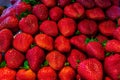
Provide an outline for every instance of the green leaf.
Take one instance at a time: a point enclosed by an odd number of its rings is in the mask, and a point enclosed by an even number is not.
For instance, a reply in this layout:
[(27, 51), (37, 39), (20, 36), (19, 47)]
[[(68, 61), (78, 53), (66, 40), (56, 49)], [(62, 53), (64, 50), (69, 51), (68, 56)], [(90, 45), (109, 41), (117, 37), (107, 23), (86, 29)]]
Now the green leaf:
[(76, 60), (77, 63), (80, 63), (80, 60)]
[(25, 69), (29, 69), (29, 65), (27, 59), (25, 62), (24, 60), (24, 64), (23, 68)]
[(105, 40), (102, 42), (102, 46), (105, 47), (107, 42), (107, 40)]
[(3, 67), (5, 67), (6, 66), (6, 62), (4, 61), (3, 60), (0, 64), (0, 68)]
[(35, 0), (22, 0), (22, 1), (27, 3), (33, 6), (40, 3), (41, 2), (39, 2)]
[(70, 65), (69, 62), (64, 62), (66, 63), (63, 65), (68, 66)]
[(77, 35), (81, 34), (80, 33), (80, 31), (78, 30), (74, 33)]

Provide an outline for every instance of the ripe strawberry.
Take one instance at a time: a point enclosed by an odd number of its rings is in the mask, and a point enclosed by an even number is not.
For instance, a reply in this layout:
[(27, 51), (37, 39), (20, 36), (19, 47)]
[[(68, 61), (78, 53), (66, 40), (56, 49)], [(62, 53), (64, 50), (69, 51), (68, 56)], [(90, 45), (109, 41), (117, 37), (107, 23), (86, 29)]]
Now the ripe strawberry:
[(56, 0), (41, 0), (42, 4), (43, 3), (48, 7), (52, 7), (56, 5)]
[(62, 8), (63, 7), (67, 5), (70, 4), (71, 0), (58, 0), (58, 6), (59, 4)]
[(31, 34), (31, 35), (36, 33), (38, 29), (38, 21), (36, 17), (37, 16), (35, 16), (31, 14), (28, 14), (30, 15), (26, 15), (28, 16), (23, 18), (19, 21), (19, 26), (22, 31), (26, 33)]
[(42, 32), (50, 36), (57, 36), (58, 34), (58, 28), (57, 23), (51, 20), (46, 20), (42, 22), (39, 28), (41, 32)]
[(76, 35), (78, 36), (74, 36), (70, 39), (70, 43), (79, 49), (79, 50), (86, 51), (86, 43), (85, 42), (87, 38), (85, 35)]
[(20, 32), (22, 33), (18, 33), (15, 37), (13, 41), (13, 47), (18, 50), (22, 52), (26, 52), (29, 48), (31, 44), (33, 41), (33, 40), (32, 36), (26, 33)]
[(60, 80), (74, 80), (75, 76), (75, 72), (74, 69), (69, 66), (65, 66), (67, 67), (63, 67), (59, 73), (59, 76)]
[(99, 29), (102, 34), (106, 36), (112, 36), (114, 31), (115, 31), (116, 27), (116, 23), (111, 20), (106, 20), (108, 21), (101, 22), (99, 25)]
[(95, 34), (97, 31), (97, 26), (96, 22), (92, 21), (94, 20), (89, 20), (85, 19), (81, 21), (80, 21), (78, 25), (78, 30), (82, 33), (86, 35), (95, 35)]
[(63, 10), (59, 7), (54, 7), (50, 9), (49, 14), (50, 18), (55, 21), (57, 21), (61, 19), (63, 15)]
[(38, 46), (44, 49), (49, 51), (52, 50), (53, 50), (53, 38), (45, 34), (37, 34), (35, 37), (35, 41)]
[(60, 29), (61, 34), (67, 37), (73, 35), (76, 29), (76, 23), (73, 19), (69, 18), (61, 18), (63, 19), (59, 20), (58, 25), (59, 31)]
[(48, 17), (48, 11), (47, 7), (43, 4), (37, 4), (39, 5), (35, 5), (33, 8), (32, 13), (36, 16), (41, 20), (46, 20)]
[(93, 9), (86, 10), (86, 14), (88, 17), (89, 18), (95, 20), (103, 20), (105, 17), (105, 15), (102, 9), (97, 7), (95, 8), (91, 8)]
[(45, 67), (41, 68), (38, 72), (37, 77), (38, 75), (38, 80), (57, 80), (57, 75), (55, 71), (50, 67)]
[(119, 54), (115, 54), (110, 56), (109, 56), (105, 58), (104, 65), (105, 73), (106, 71), (107, 75), (109, 75), (112, 79), (113, 80), (120, 80), (120, 67), (119, 69), (120, 65), (120, 61), (119, 63), (120, 59), (120, 55)]
[(119, 6), (120, 4), (120, 0), (111, 0), (111, 1), (114, 5)]
[(113, 37), (119, 40), (120, 40), (120, 36), (119, 38), (120, 34), (120, 26), (118, 27), (117, 28), (113, 33)]
[(55, 40), (55, 47), (58, 51), (63, 52), (69, 52), (71, 48), (70, 42), (69, 39), (68, 39), (63, 36), (58, 36)]
[(25, 70), (27, 69), (19, 69), (17, 73), (16, 74), (16, 80), (36, 80), (36, 75), (31, 69)]
[(79, 17), (83, 16), (84, 12), (84, 8), (81, 4), (77, 3), (72, 3), (74, 4), (67, 5), (64, 9), (64, 14), (69, 17), (76, 19), (81, 18)]
[(81, 78), (79, 74), (76, 75), (76, 80), (81, 80)]
[(100, 34), (96, 36), (96, 38), (98, 41), (98, 42), (102, 43), (108, 40), (108, 38), (107, 37)]
[(11, 69), (7, 67), (2, 67), (4, 68), (0, 68), (0, 72), (1, 72), (0, 76), (0, 80), (17, 80), (15, 79), (16, 73), (16, 71)]
[(66, 60), (66, 57), (64, 55), (57, 51), (53, 51), (49, 53), (48, 53), (46, 57), (46, 59), (48, 62), (50, 66), (51, 67), (55, 70), (60, 70), (63, 66)]
[(7, 64), (8, 67), (14, 69), (21, 67), (20, 66), (23, 62), (25, 58), (23, 54), (18, 51), (14, 49), (11, 49), (7, 51), (5, 55), (5, 60)]
[(45, 55), (43, 50), (40, 48), (36, 46), (32, 48), (27, 51), (26, 58), (28, 61), (30, 67), (33, 71), (37, 72), (39, 70), (40, 66), (44, 60), (45, 59)]
[(13, 35), (11, 31), (7, 29), (3, 29), (1, 30), (0, 31), (0, 53), (3, 53), (7, 51), (10, 47), (11, 43), (13, 39)]
[(105, 80), (113, 80), (109, 77), (105, 77)]
[(102, 64), (96, 59), (92, 58), (88, 58), (90, 59), (87, 59), (81, 62), (78, 66), (78, 70), (77, 70), (82, 79), (89, 80), (102, 80), (103, 76)]

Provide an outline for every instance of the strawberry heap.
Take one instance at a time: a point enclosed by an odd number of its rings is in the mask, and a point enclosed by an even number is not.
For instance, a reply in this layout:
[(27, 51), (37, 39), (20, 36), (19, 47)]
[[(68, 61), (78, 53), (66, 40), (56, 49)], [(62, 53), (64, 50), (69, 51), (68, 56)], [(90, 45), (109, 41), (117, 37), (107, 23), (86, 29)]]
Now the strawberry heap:
[(120, 0), (10, 0), (12, 5), (6, 8), (0, 6), (0, 80), (120, 80)]

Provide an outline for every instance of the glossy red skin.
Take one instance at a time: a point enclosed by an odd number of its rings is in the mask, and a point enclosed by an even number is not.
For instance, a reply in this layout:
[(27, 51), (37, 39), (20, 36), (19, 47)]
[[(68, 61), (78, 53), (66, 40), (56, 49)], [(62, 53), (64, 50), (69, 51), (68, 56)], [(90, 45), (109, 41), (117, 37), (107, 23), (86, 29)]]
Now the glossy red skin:
[(57, 51), (52, 51), (48, 53), (46, 57), (46, 59), (48, 62), (51, 68), (55, 69), (53, 70), (59, 70), (63, 68), (61, 67), (63, 67), (66, 60), (66, 57), (64, 55)]
[(55, 71), (50, 67), (48, 66), (49, 67), (44, 67), (39, 70), (37, 74), (38, 78), (38, 80), (57, 80), (57, 75)]
[(105, 80), (113, 80), (109, 77), (105, 77)]
[(0, 53), (3, 53), (7, 51), (10, 47), (11, 43), (13, 39), (13, 35), (11, 31), (7, 29), (2, 29), (0, 32)]
[(120, 36), (119, 38), (120, 34), (120, 27), (116, 27), (118, 28), (113, 32), (113, 37), (116, 39), (120, 40)]
[(120, 7), (118, 6), (112, 5), (114, 6), (112, 6), (106, 10), (106, 13), (109, 18), (113, 20), (118, 19), (120, 15)]
[(58, 26), (56, 22), (51, 20), (47, 20), (43, 21), (40, 25), (39, 30), (40, 28), (40, 31), (50, 36), (53, 36), (54, 37), (58, 35)]
[(85, 20), (83, 20), (78, 23), (78, 29), (82, 34), (89, 35), (95, 35), (97, 31), (98, 27), (97, 29), (97, 25), (95, 21), (91, 20), (83, 19)]
[(44, 49), (49, 51), (53, 50), (53, 38), (45, 34), (37, 34), (35, 37), (35, 41), (38, 46)]
[(42, 21), (47, 19), (48, 17), (48, 11), (47, 7), (43, 4), (38, 4), (34, 6), (32, 12), (34, 15), (38, 17), (38, 19), (42, 20)]
[(84, 8), (81, 4), (77, 3), (75, 3), (65, 6), (64, 10), (64, 14), (69, 17), (76, 19), (81, 18), (79, 17), (83, 16), (84, 12)]
[(12, 49), (8, 50), (5, 54), (5, 60), (7, 64), (7, 67), (14, 69), (19, 68), (22, 64), (25, 58), (23, 54), (20, 52), (14, 49)]
[(13, 70), (7, 67), (2, 67), (4, 68), (0, 68), (0, 72), (3, 74), (0, 74), (0, 80), (17, 80), (15, 79), (16, 75), (16, 71)]
[(40, 65), (41, 65), (45, 58), (45, 54), (43, 50), (37, 46), (36, 46), (32, 48), (27, 51), (26, 58), (27, 59), (31, 70), (35, 71), (36, 72), (40, 69)]
[(76, 61), (79, 60), (81, 62), (86, 59), (86, 58), (85, 54), (81, 52), (76, 49), (72, 49), (70, 54), (67, 58), (67, 59), (71, 66), (72, 67), (75, 69), (77, 69), (79, 62)]
[(102, 65), (97, 59), (93, 58), (88, 58), (90, 59), (87, 59), (81, 62), (78, 66), (78, 70), (77, 70), (82, 79), (89, 80), (102, 80), (103, 76), (103, 72)]
[(74, 70), (74, 69), (69, 66), (64, 66), (66, 67), (63, 67), (60, 71), (58, 75), (59, 75), (59, 79), (62, 80), (74, 80), (76, 74)]
[(105, 58), (104, 65), (104, 69), (108, 76), (109, 75), (112, 79), (113, 80), (119, 80), (120, 68), (120, 62), (119, 64), (120, 59), (120, 55), (119, 54), (116, 54), (109, 56)]
[(59, 20), (58, 25), (58, 27), (62, 35), (68, 37), (68, 36), (72, 36), (74, 33), (76, 29), (76, 25), (77, 26), (75, 21), (73, 19), (69, 18), (61, 18), (63, 19)]
[(63, 7), (67, 5), (70, 4), (71, 0), (58, 0), (58, 6), (59, 4), (62, 8)]
[(69, 52), (71, 48), (70, 42), (69, 39), (65, 38), (67, 37), (62, 36), (58, 36), (55, 40), (55, 44), (54, 44), (56, 49), (59, 51), (64, 53), (65, 52)]
[(105, 15), (102, 9), (98, 7), (93, 8), (88, 10), (86, 10), (86, 14), (88, 18), (95, 20), (103, 20), (105, 17)]
[(108, 40), (108, 38), (107, 37), (100, 34), (96, 36), (96, 40), (97, 38), (98, 42), (103, 43), (103, 42)]
[(49, 15), (52, 20), (57, 21), (61, 19), (63, 15), (63, 10), (61, 8), (56, 6), (56, 7), (51, 8), (49, 12)]
[(31, 69), (25, 70), (27, 69), (19, 69), (17, 73), (16, 74), (16, 80), (36, 80), (36, 75)]
[(35, 16), (31, 14), (28, 15), (20, 20), (19, 23), (19, 28), (24, 32), (32, 35), (35, 34), (38, 30), (38, 21), (36, 17), (37, 16)]
[(84, 51), (85, 53), (86, 49), (86, 43), (85, 42), (87, 38), (85, 35), (76, 35), (78, 36), (74, 36), (70, 39), (70, 43), (76, 47), (80, 50)]
[(95, 4), (94, 0), (75, 0), (78, 2), (84, 6), (84, 7), (88, 8), (92, 8), (96, 5)]
[(99, 24), (99, 26), (98, 26), (101, 33), (106, 36), (112, 36), (114, 31), (115, 31), (116, 27), (116, 23), (111, 20), (106, 20), (108, 21), (104, 21)]
[(41, 0), (43, 4), (44, 4), (48, 7), (52, 7), (55, 6), (57, 1), (55, 0)]
[(13, 47), (18, 50), (22, 52), (26, 52), (29, 48), (33, 41), (33, 40), (32, 36), (26, 33), (20, 32), (22, 33), (18, 33), (15, 37), (13, 41)]

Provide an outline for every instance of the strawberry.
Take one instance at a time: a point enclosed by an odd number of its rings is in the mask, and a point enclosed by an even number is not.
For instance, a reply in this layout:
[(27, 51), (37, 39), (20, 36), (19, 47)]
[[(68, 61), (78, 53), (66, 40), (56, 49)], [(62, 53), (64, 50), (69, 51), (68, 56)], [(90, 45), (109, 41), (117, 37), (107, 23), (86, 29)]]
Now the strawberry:
[(108, 38), (107, 37), (100, 34), (96, 36), (96, 38), (98, 41), (98, 42), (102, 43), (108, 40)]
[(111, 80), (120, 80), (120, 67), (119, 69), (120, 65), (120, 61), (119, 63), (120, 59), (120, 55), (119, 54), (115, 54), (110, 56), (109, 56), (105, 58), (104, 63), (104, 67), (105, 71), (107, 74), (108, 75), (113, 79)]
[(86, 14), (88, 18), (95, 20), (103, 20), (105, 17), (105, 15), (102, 9), (97, 7), (93, 8), (88, 10), (86, 10)]
[(36, 33), (38, 29), (38, 21), (36, 17), (37, 16), (35, 16), (31, 14), (28, 14), (30, 15), (26, 15), (28, 16), (23, 18), (19, 21), (19, 26), (22, 31), (24, 32), (32, 35)]
[(115, 31), (116, 27), (116, 23), (111, 20), (106, 20), (108, 21), (101, 22), (99, 25), (99, 29), (102, 34), (106, 36), (112, 36), (114, 31)]
[(46, 59), (48, 62), (50, 66), (51, 67), (55, 70), (60, 70), (63, 66), (66, 60), (66, 57), (64, 55), (57, 51), (52, 51), (48, 53), (46, 57)]
[(38, 46), (44, 49), (49, 51), (53, 50), (53, 38), (45, 34), (37, 34), (35, 37), (35, 41)]
[(41, 0), (42, 4), (43, 3), (48, 7), (52, 7), (56, 5), (56, 0)]
[(120, 36), (119, 38), (120, 34), (120, 26), (118, 27), (116, 27), (118, 28), (114, 30), (113, 35), (114, 38), (120, 40)]
[(120, 17), (120, 7), (118, 6), (113, 5), (112, 7), (111, 5), (111, 7), (107, 9), (106, 13), (109, 18), (113, 20), (114, 20)]
[(77, 3), (75, 3), (65, 6), (64, 10), (64, 14), (69, 17), (76, 19), (81, 18), (79, 17), (83, 16), (84, 12), (84, 8), (81, 4)]
[(44, 62), (45, 56), (44, 51), (40, 48), (36, 46), (32, 48), (27, 51), (26, 58), (28, 61), (30, 67), (33, 71), (37, 72), (39, 70), (40, 66), (41, 63), (42, 65), (43, 60)]
[(88, 58), (90, 59), (87, 59), (83, 61), (80, 63), (79, 62), (78, 69), (79, 70), (77, 70), (82, 79), (89, 80), (102, 80), (103, 76), (103, 72), (102, 65), (98, 60), (93, 58)]
[(91, 20), (83, 19), (85, 20), (80, 21), (78, 25), (78, 30), (82, 33), (86, 35), (95, 35), (95, 34), (97, 31), (97, 25), (95, 21)]
[(81, 80), (81, 78), (79, 74), (76, 75), (76, 80)]
[(0, 31), (0, 53), (3, 53), (7, 51), (10, 47), (11, 43), (13, 39), (13, 35), (11, 31), (7, 29), (3, 29), (1, 30)]
[(54, 36), (53, 37), (58, 35), (58, 28), (57, 23), (51, 20), (46, 20), (41, 23), (39, 28), (41, 32), (42, 32), (50, 36)]
[(63, 36), (58, 36), (55, 40), (55, 47), (58, 51), (63, 52), (69, 52), (71, 48), (70, 42), (69, 39), (68, 39)]
[(0, 68), (0, 72), (1, 72), (0, 76), (0, 80), (17, 80), (15, 79), (16, 73), (16, 71), (11, 69), (7, 67), (2, 67), (4, 68)]
[(76, 23), (73, 19), (69, 18), (61, 18), (63, 19), (59, 20), (58, 25), (59, 31), (60, 29), (61, 34), (67, 37), (73, 35), (76, 29)]
[(36, 16), (41, 20), (46, 20), (48, 17), (48, 11), (47, 7), (43, 4), (38, 4), (34, 6), (32, 12), (35, 16)]
[(25, 70), (27, 69), (19, 69), (17, 73), (16, 74), (16, 80), (36, 80), (36, 75), (31, 69)]
[(29, 48), (33, 41), (33, 40), (32, 36), (26, 33), (20, 32), (22, 33), (17, 34), (14, 39), (13, 42), (13, 47), (18, 50), (22, 52), (26, 52)]
[(58, 5), (62, 6), (60, 7), (64, 7), (69, 4), (70, 4), (71, 0), (58, 0)]
[(113, 80), (109, 77), (105, 77), (105, 80)]
[(78, 2), (84, 6), (84, 7), (88, 8), (92, 8), (96, 5), (95, 4), (94, 0), (75, 0)]
[(25, 58), (23, 54), (18, 51), (14, 49), (11, 49), (7, 51), (5, 55), (5, 60), (7, 64), (8, 67), (14, 69), (21, 67), (20, 66), (23, 62)]
[(87, 58), (86, 57), (84, 54), (84, 53), (81, 52), (76, 49), (72, 49), (70, 54), (69, 55), (67, 59), (71, 66), (72, 67), (75, 69), (77, 69), (78, 64)]
[(40, 69), (37, 74), (38, 78), (38, 80), (57, 80), (57, 75), (55, 71), (50, 67), (44, 67)]
[(60, 70), (59, 75), (60, 80), (74, 80), (75, 76), (75, 72), (74, 69), (69, 66), (65, 66), (67, 67), (64, 67)]
[(120, 4), (120, 0), (111, 0), (111, 1), (114, 5), (119, 6)]
[(0, 53), (0, 63), (1, 63), (3, 56), (2, 58), (2, 53)]
[(52, 20), (57, 21), (61, 19), (63, 15), (63, 10), (61, 8), (56, 6), (56, 7), (51, 8), (49, 12), (49, 15)]

